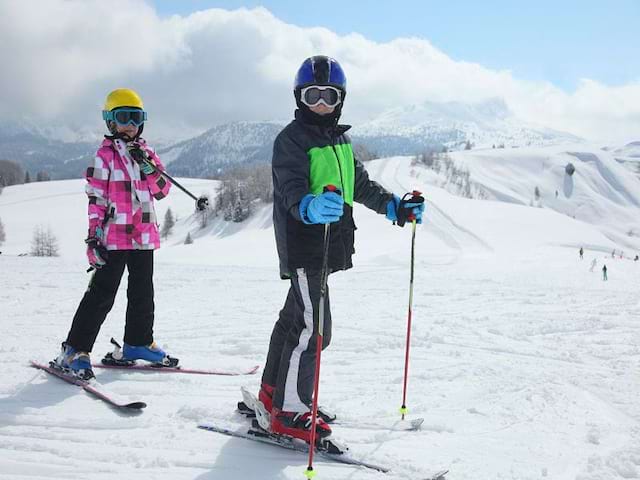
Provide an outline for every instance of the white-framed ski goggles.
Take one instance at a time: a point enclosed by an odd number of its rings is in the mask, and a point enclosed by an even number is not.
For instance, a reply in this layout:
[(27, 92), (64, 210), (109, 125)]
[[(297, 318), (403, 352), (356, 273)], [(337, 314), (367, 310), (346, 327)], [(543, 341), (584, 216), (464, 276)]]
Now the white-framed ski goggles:
[(301, 89), (301, 102), (310, 107), (314, 107), (321, 103), (328, 107), (336, 107), (342, 101), (342, 92), (337, 88), (330, 86), (325, 86), (311, 85)]

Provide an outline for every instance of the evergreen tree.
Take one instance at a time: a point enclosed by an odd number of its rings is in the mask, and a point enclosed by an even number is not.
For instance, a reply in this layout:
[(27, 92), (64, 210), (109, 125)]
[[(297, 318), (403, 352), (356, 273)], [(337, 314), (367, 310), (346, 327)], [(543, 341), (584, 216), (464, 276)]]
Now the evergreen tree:
[(24, 183), (27, 184), (31, 182), (30, 178), (30, 174), (29, 171), (26, 171), (25, 176)]
[(185, 245), (193, 244), (193, 241), (191, 236), (189, 232), (184, 242)]
[(0, 218), (0, 246), (6, 239), (6, 237), (4, 227), (2, 222)]
[(171, 233), (172, 230), (175, 225), (175, 220), (171, 208), (168, 208), (165, 215), (164, 220), (161, 231), (161, 236), (166, 239)]

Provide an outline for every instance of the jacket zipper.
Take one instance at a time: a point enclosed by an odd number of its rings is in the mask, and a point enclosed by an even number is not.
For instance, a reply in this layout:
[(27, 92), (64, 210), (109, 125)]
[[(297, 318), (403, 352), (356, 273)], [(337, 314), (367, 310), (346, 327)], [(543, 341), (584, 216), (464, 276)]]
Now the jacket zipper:
[(338, 154), (336, 149), (335, 140), (335, 130), (332, 130), (331, 141), (332, 149), (334, 153), (338, 167), (338, 169), (340, 177), (340, 185), (343, 196), (344, 194), (344, 183), (341, 165)]

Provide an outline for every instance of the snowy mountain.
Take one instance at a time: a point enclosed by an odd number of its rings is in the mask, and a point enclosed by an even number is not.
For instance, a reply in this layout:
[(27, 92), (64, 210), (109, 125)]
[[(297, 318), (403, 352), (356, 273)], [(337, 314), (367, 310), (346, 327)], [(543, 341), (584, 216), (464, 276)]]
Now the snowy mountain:
[[(507, 147), (537, 146), (580, 141), (577, 137), (541, 127), (529, 125), (515, 117), (501, 100), (491, 100), (478, 104), (424, 102), (424, 104), (391, 110), (368, 122), (356, 125), (351, 131), (354, 143), (360, 143), (379, 156), (410, 155), (430, 150), (440, 150), (445, 146), (451, 150), (461, 150), (468, 141), (477, 147), (503, 145)], [(171, 172), (175, 175), (202, 177), (215, 175), (236, 164), (268, 163), (271, 158), (273, 140), (287, 121), (235, 122), (218, 125), (195, 137), (167, 145), (167, 139), (153, 143), (164, 162), (171, 165)], [(37, 127), (30, 124), (0, 124), (0, 157), (17, 161), (26, 169), (32, 171), (49, 170), (53, 179), (76, 178), (81, 175), (102, 137), (62, 126)]]
[[(441, 170), (411, 163), (410, 157), (384, 158), (366, 164), (371, 177), (397, 193), (419, 188), (427, 196), (426, 222), (417, 227), (412, 335), (408, 393), (409, 416), (425, 418), (422, 432), (393, 432), (402, 394), (411, 233), (358, 204), (353, 212), (357, 225), (355, 269), (331, 275), (332, 343), (322, 356), (320, 403), (338, 413), (333, 435), (349, 444), (353, 456), (392, 468), (388, 475), (315, 460), (318, 478), (340, 479), (421, 478), (447, 467), (450, 480), (505, 479), (628, 480), (640, 472), (640, 387), (637, 379), (640, 308), (637, 298), (640, 238), (623, 233), (640, 218), (640, 179), (617, 163), (612, 153), (582, 145), (537, 148), (465, 151), (450, 155), (458, 172), (467, 169), (477, 198), (464, 198), (451, 166)], [(83, 239), (86, 234), (86, 200), (81, 179), (11, 186), (0, 195), (0, 214), (7, 236), (0, 257), (0, 352), (5, 360), (0, 375), (0, 478), (167, 479), (302, 479), (306, 456), (198, 430), (201, 421), (243, 431), (249, 424), (234, 411), (243, 385), (257, 392), (261, 376), (209, 377), (139, 372), (98, 371), (99, 381), (110, 390), (129, 399), (146, 401), (149, 407), (137, 416), (118, 412), (72, 386), (28, 368), (30, 358), (45, 362), (55, 356), (88, 281)], [(160, 220), (169, 206), (180, 220), (157, 254), (155, 270), (156, 340), (187, 367), (239, 368), (264, 363), (270, 333), (290, 284), (279, 280), (270, 208), (267, 204), (244, 224), (215, 221), (202, 230), (191, 199), (176, 189), (157, 206)], [(108, 338), (121, 335), (126, 309), (126, 274), (114, 307), (103, 326), (92, 354), (96, 361), (111, 348)], [(25, 257), (35, 225), (49, 224), (60, 242), (60, 257), (44, 258)], [(213, 193), (216, 181), (178, 179), (195, 194)], [(563, 168), (570, 160), (576, 171), (569, 178)], [(602, 281), (602, 264), (608, 266), (609, 282)], [(186, 234), (191, 233), (196, 243), (183, 245)], [(586, 259), (577, 257), (582, 245)]]
[(578, 137), (539, 126), (531, 125), (515, 117), (502, 100), (494, 99), (476, 104), (453, 102), (441, 103), (431, 102), (390, 110), (370, 122), (354, 127), (353, 136), (381, 155), (415, 154), (431, 149), (440, 150), (444, 146), (451, 150), (463, 149), (468, 140), (476, 147), (487, 147), (503, 145), (507, 147), (539, 146), (581, 141)]
[(164, 163), (170, 166), (170, 170), (175, 175), (201, 177), (213, 175), (225, 170), (231, 166), (242, 164), (267, 163), (271, 161), (273, 141), (285, 124), (274, 122), (236, 122), (216, 126), (195, 138), (184, 141), (158, 151)]
[(96, 143), (83, 142), (77, 141), (66, 142), (47, 135), (42, 131), (29, 124), (21, 123), (5, 123), (0, 123), (0, 159), (10, 160), (20, 164), (23, 170), (30, 172), (32, 179), (39, 172), (47, 172), (52, 179), (77, 178), (82, 176), (96, 149)]

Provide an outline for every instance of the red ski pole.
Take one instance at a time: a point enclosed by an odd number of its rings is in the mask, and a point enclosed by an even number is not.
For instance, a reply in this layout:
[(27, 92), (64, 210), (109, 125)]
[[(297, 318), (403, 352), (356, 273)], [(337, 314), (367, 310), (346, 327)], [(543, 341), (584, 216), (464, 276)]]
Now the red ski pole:
[[(309, 448), (309, 459), (308, 466), (305, 473), (308, 479), (312, 479), (315, 475), (313, 468), (313, 460), (315, 448), (316, 432), (316, 424), (318, 407), (319, 387), (321, 356), (323, 340), (326, 289), (328, 277), (328, 262), (330, 231), (330, 223), (325, 223), (324, 228), (323, 253), (323, 260), (321, 274), (321, 282), (318, 315), (318, 332), (316, 344), (316, 357), (314, 383), (314, 392), (312, 406), (311, 429), (311, 436)], [(333, 185), (328, 185), (324, 187), (324, 192), (331, 191), (340, 194), (340, 191)]]
[[(406, 405), (406, 401), (408, 382), (408, 377), (410, 353), (411, 326), (412, 322), (412, 308), (413, 294), (414, 276), (415, 254), (416, 216), (412, 213), (407, 216), (408, 220), (412, 222), (411, 258), (410, 267), (410, 282), (409, 295), (408, 314), (406, 340), (404, 373), (402, 405), (400, 410), (402, 421), (405, 417), (408, 412)], [(407, 203), (423, 203), (424, 199), (419, 191), (414, 190), (410, 199), (406, 200), (403, 198), (400, 208)]]

